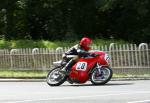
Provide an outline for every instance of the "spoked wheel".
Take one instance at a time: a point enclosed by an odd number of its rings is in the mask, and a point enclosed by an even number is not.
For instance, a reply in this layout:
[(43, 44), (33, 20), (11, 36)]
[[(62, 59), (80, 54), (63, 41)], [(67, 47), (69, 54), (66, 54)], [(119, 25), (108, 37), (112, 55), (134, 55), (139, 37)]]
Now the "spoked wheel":
[(60, 72), (60, 67), (57, 67), (49, 71), (48, 75), (47, 76), (46, 80), (48, 84), (48, 85), (53, 86), (58, 86), (62, 84), (66, 81), (67, 77), (66, 75)]
[(95, 85), (101, 85), (106, 84), (109, 80), (110, 82), (111, 77), (112, 79), (112, 73), (113, 75), (112, 69), (111, 69), (107, 67), (103, 67), (102, 69), (101, 67), (101, 71), (100, 69), (101, 73), (98, 73), (98, 69), (93, 70), (92, 74), (91, 72), (90, 78), (91, 82)]

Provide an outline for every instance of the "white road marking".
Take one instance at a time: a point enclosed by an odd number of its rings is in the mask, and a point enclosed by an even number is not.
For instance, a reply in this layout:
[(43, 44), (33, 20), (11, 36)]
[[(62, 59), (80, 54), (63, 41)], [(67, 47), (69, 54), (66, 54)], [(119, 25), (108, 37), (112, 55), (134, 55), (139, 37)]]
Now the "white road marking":
[[(150, 91), (142, 91), (138, 92), (125, 92), (114, 94), (115, 93), (111, 94), (96, 95), (90, 95), (80, 96), (76, 96), (70, 97), (72, 96), (68, 97), (64, 97), (54, 98), (40, 99), (36, 99), (34, 100), (35, 99), (27, 100), (14, 101), (10, 102), (2, 102), (5, 103), (18, 103), (33, 102), (41, 101), (56, 100), (65, 100), (74, 99), (89, 98), (96, 97), (111, 96), (123, 95), (138, 94), (149, 94), (150, 92)], [(128, 102), (129, 103), (142, 103), (148, 101), (146, 102), (150, 101), (150, 100), (144, 100), (146, 101), (142, 101)]]
[(150, 100), (140, 100), (142, 101), (137, 101), (127, 102), (130, 103), (145, 103), (148, 102), (146, 103), (150, 102)]

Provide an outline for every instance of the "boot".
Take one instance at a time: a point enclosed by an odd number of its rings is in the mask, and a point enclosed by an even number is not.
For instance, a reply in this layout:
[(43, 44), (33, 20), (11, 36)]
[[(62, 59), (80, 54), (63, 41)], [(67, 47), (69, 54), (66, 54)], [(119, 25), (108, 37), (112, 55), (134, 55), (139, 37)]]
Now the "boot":
[(66, 65), (63, 69), (60, 70), (60, 72), (64, 74), (69, 75), (70, 72), (72, 67), (74, 64), (75, 63), (74, 60), (71, 59)]

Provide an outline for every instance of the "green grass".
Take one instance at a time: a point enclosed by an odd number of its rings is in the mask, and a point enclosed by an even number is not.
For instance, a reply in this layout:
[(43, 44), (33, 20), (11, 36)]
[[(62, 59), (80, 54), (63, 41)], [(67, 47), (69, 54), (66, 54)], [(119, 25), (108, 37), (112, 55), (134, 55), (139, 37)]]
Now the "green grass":
[(30, 71), (28, 70), (24, 71), (20, 71), (16, 70), (18, 71), (14, 70), (10, 71), (12, 70), (0, 70), (0, 78), (45, 78), (48, 72), (46, 71)]
[(150, 78), (150, 74), (141, 74), (137, 73), (139, 74), (113, 74), (113, 77), (118, 78), (148, 78), (146, 77)]
[[(11, 40), (7, 41), (2, 39), (1, 41), (0, 39), (0, 49), (4, 49), (19, 48), (51, 48), (64, 47), (68, 47), (68, 46), (70, 47), (80, 42), (79, 41), (79, 40), (70, 41), (66, 40), (62, 41), (56, 41), (40, 40), (36, 41), (32, 40)], [(113, 42), (115, 43), (122, 44), (126, 43), (125, 41), (121, 40), (110, 40), (96, 39), (97, 40), (93, 40), (93, 45), (108, 45)]]
[[(0, 70), (0, 78), (46, 78), (48, 71), (41, 71), (39, 70), (40, 71), (35, 70), (37, 71), (29, 70), (23, 70), (25, 71), (21, 70), (20, 71), (18, 70)], [(113, 74), (113, 77), (116, 78), (145, 78), (150, 77), (150, 74)]]

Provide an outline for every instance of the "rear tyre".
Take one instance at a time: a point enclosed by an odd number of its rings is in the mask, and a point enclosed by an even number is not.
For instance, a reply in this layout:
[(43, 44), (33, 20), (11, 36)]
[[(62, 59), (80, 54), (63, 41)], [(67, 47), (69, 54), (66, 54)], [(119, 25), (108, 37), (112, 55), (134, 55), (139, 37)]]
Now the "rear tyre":
[(51, 70), (49, 72), (46, 79), (47, 84), (51, 86), (58, 86), (62, 84), (66, 81), (67, 77), (66, 75), (60, 72), (60, 68), (62, 67), (56, 67)]
[(90, 77), (90, 81), (91, 79), (92, 84), (97, 85), (103, 85), (107, 83), (109, 80), (110, 82), (110, 80), (112, 77), (113, 73), (112, 69), (111, 69), (108, 67), (102, 67), (101, 69), (101, 73), (98, 77), (97, 74), (97, 69), (94, 69), (91, 74)]

